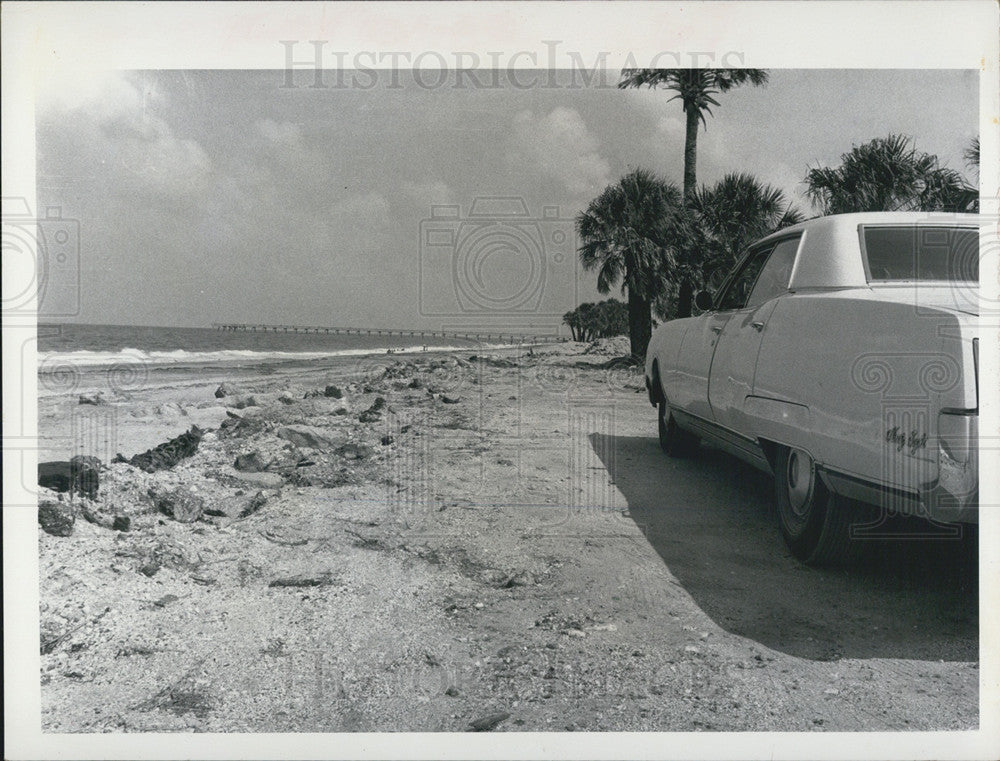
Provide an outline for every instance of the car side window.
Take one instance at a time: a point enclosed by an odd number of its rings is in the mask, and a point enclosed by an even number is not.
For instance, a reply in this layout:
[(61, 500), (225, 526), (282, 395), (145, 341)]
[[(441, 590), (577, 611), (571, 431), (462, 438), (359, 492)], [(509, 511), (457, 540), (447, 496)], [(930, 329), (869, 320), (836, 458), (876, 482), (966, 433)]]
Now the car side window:
[(772, 248), (767, 246), (754, 253), (744, 263), (743, 267), (736, 275), (724, 292), (719, 302), (717, 309), (721, 311), (740, 309), (745, 305), (752, 288)]
[(761, 270), (746, 302), (746, 308), (754, 308), (778, 296), (787, 291), (790, 278), (800, 240), (799, 236), (778, 242)]

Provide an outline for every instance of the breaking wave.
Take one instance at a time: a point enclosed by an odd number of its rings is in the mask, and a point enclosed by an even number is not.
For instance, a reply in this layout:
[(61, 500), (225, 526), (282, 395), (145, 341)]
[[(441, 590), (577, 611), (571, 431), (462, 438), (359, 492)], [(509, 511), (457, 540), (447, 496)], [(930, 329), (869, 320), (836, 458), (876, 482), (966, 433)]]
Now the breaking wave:
[[(409, 346), (377, 349), (371, 347), (317, 351), (262, 351), (233, 349), (210, 351), (145, 351), (134, 348), (126, 348), (120, 351), (101, 351), (81, 350), (57, 352), (40, 352), (38, 356), (38, 371), (40, 375), (65, 373), (67, 367), (80, 368), (97, 368), (136, 365), (151, 367), (168, 367), (175, 366), (248, 364), (318, 360), (326, 358), (372, 355), (379, 356), (405, 354), (471, 350), (471, 346)], [(505, 348), (499, 345), (483, 345), (479, 348)]]

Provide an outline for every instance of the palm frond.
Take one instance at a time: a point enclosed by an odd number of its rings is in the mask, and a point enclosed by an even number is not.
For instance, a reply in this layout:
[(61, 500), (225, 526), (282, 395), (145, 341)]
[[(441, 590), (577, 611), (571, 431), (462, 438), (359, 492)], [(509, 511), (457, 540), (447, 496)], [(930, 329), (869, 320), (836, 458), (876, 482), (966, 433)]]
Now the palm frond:
[(937, 156), (917, 150), (908, 136), (891, 134), (854, 147), (842, 156), (839, 167), (810, 167), (805, 178), (808, 198), (825, 214), (845, 213), (861, 211), (888, 211), (915, 210), (919, 211), (952, 210), (969, 203), (966, 181), (958, 172), (941, 166)]
[(648, 170), (637, 169), (606, 188), (576, 219), (577, 234), (581, 243), (577, 253), (585, 270), (598, 270), (597, 289), (604, 294), (619, 283), (625, 288), (647, 296), (655, 291), (675, 261), (667, 240), (672, 220), (681, 212), (683, 205), (680, 191)]
[(782, 228), (801, 221), (802, 213), (785, 199), (784, 193), (778, 188), (765, 184), (749, 173), (729, 173), (712, 187), (703, 186), (698, 189), (689, 203), (690, 223), (687, 234), (690, 247), (695, 253), (689, 264), (698, 275), (698, 282), (710, 282), (714, 273), (727, 272), (747, 247), (754, 241)]
[(617, 87), (623, 89), (645, 87), (652, 88), (663, 87), (674, 90), (677, 94), (669, 100), (681, 99), (685, 111), (698, 110), (701, 122), (707, 126), (705, 115), (711, 115), (711, 108), (720, 106), (714, 96), (744, 85), (764, 86), (770, 77), (765, 69), (709, 69), (693, 68), (689, 69), (623, 69)]
[(980, 138), (977, 136), (970, 141), (968, 146), (963, 152), (963, 158), (968, 169), (975, 171), (977, 179), (979, 178), (980, 166)]

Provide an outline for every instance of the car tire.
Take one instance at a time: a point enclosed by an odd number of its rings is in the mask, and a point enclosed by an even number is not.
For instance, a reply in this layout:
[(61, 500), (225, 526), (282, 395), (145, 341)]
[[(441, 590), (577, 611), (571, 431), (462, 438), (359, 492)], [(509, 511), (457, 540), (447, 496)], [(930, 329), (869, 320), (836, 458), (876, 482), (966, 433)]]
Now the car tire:
[(820, 566), (841, 564), (852, 560), (857, 551), (851, 541), (851, 528), (857, 516), (856, 504), (831, 492), (818, 476), (816, 467), (810, 455), (802, 450), (784, 447), (777, 454), (775, 472), (776, 500), (779, 525), (783, 537), (793, 556), (806, 564)]
[(658, 430), (660, 447), (668, 456), (676, 458), (691, 456), (697, 452), (699, 444), (699, 440), (697, 436), (679, 427), (668, 406), (663, 400), (658, 403)]

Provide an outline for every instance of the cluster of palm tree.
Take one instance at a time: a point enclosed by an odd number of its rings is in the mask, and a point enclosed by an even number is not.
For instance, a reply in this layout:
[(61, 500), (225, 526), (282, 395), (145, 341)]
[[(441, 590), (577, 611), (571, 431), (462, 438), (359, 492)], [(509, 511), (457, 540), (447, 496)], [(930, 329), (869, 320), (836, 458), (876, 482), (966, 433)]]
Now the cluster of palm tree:
[[(576, 219), (580, 259), (586, 270), (597, 270), (597, 289), (603, 294), (620, 285), (626, 295), (631, 354), (642, 358), (651, 335), (653, 312), (665, 319), (691, 316), (695, 289), (717, 284), (751, 242), (805, 218), (785, 197), (783, 192), (746, 173), (730, 173), (713, 186), (696, 186), (697, 131), (719, 103), (715, 96), (744, 85), (761, 86), (768, 82), (767, 71), (755, 69), (624, 69), (619, 88), (666, 87), (681, 101), (686, 118), (683, 189), (647, 170), (637, 168), (603, 190)], [(808, 196), (820, 214), (878, 210), (978, 211), (978, 192), (959, 173), (941, 165), (936, 156), (917, 151), (907, 136), (891, 135), (855, 147), (841, 157), (841, 166), (810, 168), (804, 180)], [(964, 153), (967, 164), (978, 169), (978, 137)]]
[(563, 323), (569, 326), (574, 341), (591, 341), (600, 338), (622, 335), (628, 331), (628, 312), (625, 304), (612, 297), (604, 301), (593, 303), (584, 303), (563, 316)]
[[(823, 214), (847, 213), (857, 211), (941, 211), (978, 212), (978, 191), (958, 171), (942, 166), (937, 156), (917, 150), (908, 136), (894, 134), (856, 146), (841, 156), (841, 164), (836, 167), (818, 167), (810, 169), (805, 179), (810, 197)], [(965, 151), (966, 162), (978, 168), (978, 138)]]

